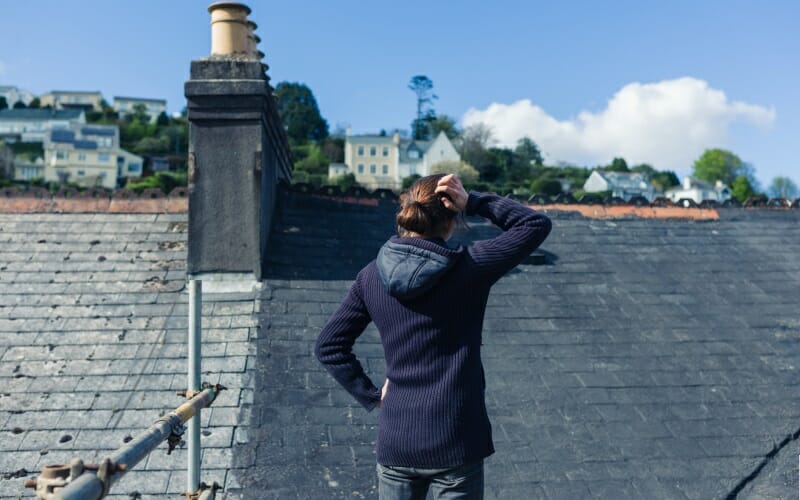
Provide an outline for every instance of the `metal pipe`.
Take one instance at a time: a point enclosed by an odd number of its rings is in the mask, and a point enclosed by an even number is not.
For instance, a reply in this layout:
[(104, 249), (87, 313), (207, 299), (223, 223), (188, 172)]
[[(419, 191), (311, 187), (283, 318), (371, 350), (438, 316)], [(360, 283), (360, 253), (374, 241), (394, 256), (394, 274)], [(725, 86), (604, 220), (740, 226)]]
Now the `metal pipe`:
[(222, 388), (218, 386), (207, 386), (175, 410), (163, 416), (146, 430), (102, 462), (97, 473), (86, 472), (71, 482), (52, 498), (66, 500), (92, 500), (101, 498), (106, 495), (110, 487), (164, 441), (170, 438), (170, 451), (177, 443), (183, 430), (183, 424), (199, 413), (200, 409), (207, 407), (214, 401)]
[[(202, 280), (189, 280), (189, 316), (188, 339), (188, 391), (199, 391), (201, 382), (201, 335), (202, 305)], [(200, 412), (198, 411), (197, 416), (189, 421), (188, 430), (188, 454), (187, 491), (192, 492), (199, 488), (200, 480), (201, 453), (200, 444)]]

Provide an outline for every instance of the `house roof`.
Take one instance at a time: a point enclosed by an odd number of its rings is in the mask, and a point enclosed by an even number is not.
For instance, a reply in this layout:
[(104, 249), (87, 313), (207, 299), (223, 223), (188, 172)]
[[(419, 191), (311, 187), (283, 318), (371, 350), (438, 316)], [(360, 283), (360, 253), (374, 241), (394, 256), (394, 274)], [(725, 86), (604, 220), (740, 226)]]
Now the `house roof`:
[(118, 126), (95, 126), (91, 127), (82, 127), (80, 132), (84, 135), (107, 136), (115, 136), (118, 130)]
[[(182, 402), (175, 391), (186, 388), (186, 339), (188, 298), (185, 290), (186, 214), (115, 214), (111, 213), (61, 214), (0, 214), (0, 348), (0, 444), (0, 498), (27, 496), (21, 483), (46, 464), (68, 463), (75, 455), (95, 463), (98, 454), (112, 451)], [(210, 410), (203, 411), (204, 473), (221, 483), (232, 480), (231, 441), (242, 440), (239, 402), (249, 397), (243, 381), (250, 339), (255, 338), (256, 324), (252, 314), (256, 306), (255, 293), (215, 295), (203, 293), (203, 381), (227, 386)], [(113, 494), (160, 497), (185, 491), (186, 447), (182, 444), (169, 457), (159, 448), (111, 490)]]
[(649, 186), (646, 176), (640, 173), (632, 172), (620, 172), (600, 170), (596, 170), (594, 171), (612, 185), (620, 188), (637, 189), (642, 189)]
[[(720, 210), (720, 220), (705, 223), (671, 220), (596, 220), (565, 213), (551, 213), (555, 228), (542, 249), (546, 265), (523, 264), (498, 282), (491, 292), (484, 325), (483, 358), (487, 381), (487, 400), (497, 451), (488, 462), (487, 493), (495, 498), (721, 498), (734, 491), (758, 491), (765, 483), (777, 497), (794, 495), (797, 451), (797, 373), (800, 348), (796, 298), (786, 291), (800, 287), (800, 234), (790, 230), (800, 223), (799, 211)], [(265, 337), (258, 344), (255, 367), (256, 381), (248, 443), (235, 446), (234, 455), (250, 465), (236, 475), (246, 497), (279, 485), (284, 496), (333, 497), (338, 490), (373, 496), (374, 444), (378, 413), (366, 414), (320, 367), (310, 354), (320, 328), (339, 304), (357, 271), (372, 258), (392, 230), (396, 205), (363, 206), (293, 194), (281, 199), (272, 237), (260, 325)], [(384, 371), (379, 333), (371, 324), (353, 347), (376, 384), (382, 382)], [(472, 218), (470, 234), (459, 238), (463, 242), (498, 234), (488, 223)]]
[(53, 90), (48, 94), (67, 94), (90, 95), (102, 95), (101, 91), (83, 91), (61, 90)]
[(144, 102), (157, 103), (166, 105), (166, 99), (146, 98), (139, 97), (135, 97), (113, 96), (114, 101), (120, 100)]
[(77, 109), (37, 109), (24, 108), (20, 109), (8, 109), (0, 110), (0, 120), (46, 120), (50, 119), (61, 120), (76, 120), (83, 114), (83, 110)]
[[(718, 209), (719, 219), (707, 222), (649, 219), (596, 220), (565, 212), (549, 212), (555, 226), (538, 259), (529, 259), (494, 285), (485, 315), (483, 357), (487, 382), (487, 401), (497, 452), (488, 462), (487, 495), (498, 498), (716, 498), (736, 492), (749, 497), (789, 497), (795, 493), (798, 417), (797, 374), (800, 351), (796, 290), (800, 285), (799, 210)], [(98, 448), (112, 450), (180, 401), (173, 392), (184, 387), (187, 298), (184, 292), (187, 214), (14, 214), (0, 214), (0, 443), (12, 452), (0, 454), (0, 473), (20, 475)], [(374, 450), (378, 411), (367, 414), (324, 371), (311, 354), (319, 330), (341, 301), (358, 270), (371, 259), (394, 229), (395, 203), (373, 200), (322, 199), (319, 195), (281, 192), (278, 198), (263, 289), (260, 293), (216, 296), (204, 293), (204, 379), (230, 387), (204, 416), (204, 475), (227, 484), (246, 498), (260, 498), (266, 488), (282, 497), (374, 496)], [(154, 454), (136, 469), (137, 481), (118, 483), (114, 493), (156, 495), (184, 491), (185, 448), (170, 456)], [(376, 384), (384, 374), (379, 332), (371, 324), (353, 347)], [(473, 217), (470, 233), (457, 236), (457, 243), (492, 237), (498, 230)], [(21, 479), (0, 481), (0, 497), (21, 495)]]
[(347, 140), (356, 144), (385, 144), (389, 145), (393, 143), (393, 139), (392, 135), (383, 136), (379, 135), (372, 135), (366, 134), (364, 135), (350, 135), (346, 137)]

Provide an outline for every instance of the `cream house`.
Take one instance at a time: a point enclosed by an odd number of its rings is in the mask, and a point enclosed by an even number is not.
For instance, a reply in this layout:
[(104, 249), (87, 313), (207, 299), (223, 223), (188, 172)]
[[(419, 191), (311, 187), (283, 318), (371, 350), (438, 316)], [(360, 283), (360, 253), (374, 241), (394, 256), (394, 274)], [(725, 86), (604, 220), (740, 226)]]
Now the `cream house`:
[(48, 182), (73, 182), (83, 186), (99, 186), (112, 189), (122, 185), (125, 178), (141, 176), (143, 159), (119, 148), (119, 128), (115, 126), (89, 125), (91, 126), (74, 126), (67, 130), (55, 130), (49, 133), (44, 143), (44, 179)]
[(441, 161), (460, 161), (460, 156), (451, 142), (442, 131), (433, 141), (420, 141), (401, 137), (396, 133), (392, 135), (352, 135), (348, 132), (344, 149), (345, 163), (332, 163), (329, 167), (329, 179), (351, 172), (359, 184), (371, 189), (380, 188), (399, 189), (403, 179), (414, 174), (424, 176), (429, 174), (432, 166)]
[(40, 98), (41, 107), (51, 106), (54, 109), (79, 109), (97, 111), (102, 111), (102, 104), (103, 98), (101, 92), (97, 91), (53, 91), (43, 95)]

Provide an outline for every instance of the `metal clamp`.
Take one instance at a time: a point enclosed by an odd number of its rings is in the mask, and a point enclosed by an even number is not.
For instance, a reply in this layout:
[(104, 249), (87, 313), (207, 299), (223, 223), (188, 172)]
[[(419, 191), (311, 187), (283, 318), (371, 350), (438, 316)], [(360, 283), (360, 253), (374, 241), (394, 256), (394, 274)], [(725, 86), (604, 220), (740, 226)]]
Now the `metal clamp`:
[(195, 492), (187, 492), (185, 496), (187, 500), (214, 500), (217, 490), (221, 489), (221, 487), (215, 480), (211, 485), (201, 482), (197, 491)]

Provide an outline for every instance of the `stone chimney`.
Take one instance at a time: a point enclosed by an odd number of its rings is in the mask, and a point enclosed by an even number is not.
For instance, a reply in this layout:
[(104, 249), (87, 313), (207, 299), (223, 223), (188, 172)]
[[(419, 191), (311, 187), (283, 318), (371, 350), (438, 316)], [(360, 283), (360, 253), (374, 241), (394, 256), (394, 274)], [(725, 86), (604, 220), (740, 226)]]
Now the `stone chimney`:
[(400, 141), (400, 136), (398, 132), (396, 131), (395, 131), (392, 136), (393, 143), (396, 145), (399, 145)]
[(191, 277), (203, 280), (206, 288), (216, 281), (225, 281), (227, 289), (234, 285), (248, 287), (260, 281), (275, 201), (277, 185), (290, 179), (292, 168), (287, 139), (279, 118), (264, 64), (250, 52), (254, 47), (248, 44), (249, 27), (256, 26), (246, 18), (251, 11), (246, 5), (229, 2), (218, 2), (211, 5), (212, 57), (191, 61), (190, 80), (185, 83), (189, 125), (189, 238), (187, 270)]
[(691, 177), (687, 176), (686, 175), (683, 179), (683, 187), (686, 191), (687, 190), (691, 189), (692, 185), (692, 181)]

